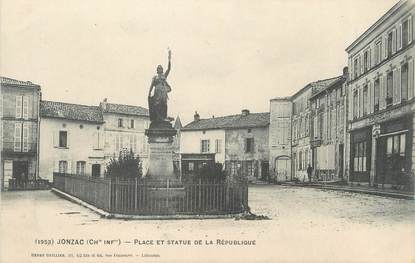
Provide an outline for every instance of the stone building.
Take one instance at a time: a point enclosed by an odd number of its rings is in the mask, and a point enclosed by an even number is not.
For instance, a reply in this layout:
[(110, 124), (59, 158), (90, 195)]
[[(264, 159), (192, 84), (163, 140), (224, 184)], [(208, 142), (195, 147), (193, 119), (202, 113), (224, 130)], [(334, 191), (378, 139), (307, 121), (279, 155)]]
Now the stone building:
[(104, 152), (106, 162), (109, 162), (112, 157), (117, 157), (121, 151), (127, 151), (131, 150), (139, 157), (142, 162), (144, 175), (146, 173), (148, 166), (148, 157), (149, 149), (147, 139), (144, 133), (149, 126), (150, 121), (148, 109), (138, 106), (109, 103), (107, 99), (104, 99), (99, 106), (101, 108), (104, 122), (105, 149)]
[[(250, 113), (249, 110), (242, 110), (242, 114), (219, 117), (214, 117), (207, 119), (200, 119), (199, 115), (195, 114), (195, 120), (182, 128), (181, 135), (181, 154), (215, 154), (215, 161), (224, 164), (226, 172), (231, 176), (242, 175), (251, 180), (260, 179), (268, 179), (269, 169), (269, 156), (268, 139), (269, 123), (270, 113)], [(190, 167), (186, 169), (193, 169), (194, 163), (187, 162)]]
[(270, 175), (272, 180), (278, 182), (291, 180), (291, 127), (292, 107), (292, 103), (289, 97), (284, 97), (282, 98), (275, 98), (270, 100), (270, 115), (269, 138)]
[(53, 179), (53, 172), (57, 172), (97, 177), (103, 176), (105, 166), (104, 155), (104, 122), (100, 108), (96, 106), (91, 106), (49, 101), (41, 101), (40, 112), (41, 119), (40, 126), (40, 176), (52, 183)]
[[(308, 180), (307, 167), (312, 164), (312, 155), (310, 134), (311, 122), (311, 114), (310, 99), (313, 94), (317, 93), (337, 81), (340, 77), (328, 78), (330, 79), (319, 80), (308, 84), (291, 97), (292, 107), (292, 116), (291, 118), (292, 122), (291, 133), (292, 171), (292, 179), (297, 179), (301, 181), (305, 181)], [(322, 127), (323, 129), (328, 127)]]
[(344, 179), (344, 147), (346, 132), (345, 113), (346, 115), (345, 96), (346, 82), (348, 74), (346, 66), (343, 71), (343, 76), (334, 79), (331, 84), (322, 89), (318, 89), (313, 92), (310, 100), (311, 108), (310, 125), (312, 156), (311, 166), (313, 167), (315, 179), (326, 181), (336, 181)]
[(0, 133), (2, 137), (1, 142), (1, 158), (0, 162), (1, 182), (1, 190), (9, 189), (9, 182), (16, 182), (24, 184), (38, 179), (38, 155), (39, 151), (38, 147), (39, 129), (39, 103), (41, 96), (41, 90), (40, 86), (29, 81), (22, 81), (4, 77), (0, 77), (1, 93), (0, 113), (1, 119)]
[(348, 85), (348, 108), (347, 165), (349, 169), (349, 181), (376, 186), (410, 186), (415, 166), (415, 153), (413, 133), (415, 104), (414, 100), (414, 57), (415, 53), (413, 37), (414, 9), (415, 1), (400, 1), (356, 39), (346, 50), (348, 54), (348, 63), (350, 71)]

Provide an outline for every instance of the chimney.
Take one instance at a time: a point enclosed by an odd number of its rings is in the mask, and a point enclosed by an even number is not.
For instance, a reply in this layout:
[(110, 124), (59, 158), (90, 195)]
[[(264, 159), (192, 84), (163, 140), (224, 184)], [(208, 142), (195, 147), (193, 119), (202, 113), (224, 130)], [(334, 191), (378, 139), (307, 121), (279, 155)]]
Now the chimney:
[(250, 112), (248, 109), (243, 109), (242, 112), (242, 116), (248, 116)]
[(347, 77), (348, 75), (348, 67), (347, 66), (343, 68), (343, 77)]
[(104, 98), (102, 102), (101, 101), (101, 106), (102, 110), (105, 110), (103, 111), (107, 110), (107, 98)]
[(196, 110), (194, 116), (194, 121), (196, 122), (200, 120), (200, 116)]

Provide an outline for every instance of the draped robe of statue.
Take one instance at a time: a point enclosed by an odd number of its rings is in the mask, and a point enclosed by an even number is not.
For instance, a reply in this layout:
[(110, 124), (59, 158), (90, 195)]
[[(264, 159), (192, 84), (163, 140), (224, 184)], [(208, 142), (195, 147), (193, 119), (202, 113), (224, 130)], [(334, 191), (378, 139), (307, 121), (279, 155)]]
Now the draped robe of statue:
[(161, 122), (168, 121), (167, 110), (168, 93), (171, 91), (171, 88), (167, 81), (167, 77), (170, 71), (170, 61), (168, 67), (167, 72), (158, 74), (153, 77), (150, 89), (152, 90), (154, 87), (154, 94), (148, 98), (150, 119), (151, 122)]

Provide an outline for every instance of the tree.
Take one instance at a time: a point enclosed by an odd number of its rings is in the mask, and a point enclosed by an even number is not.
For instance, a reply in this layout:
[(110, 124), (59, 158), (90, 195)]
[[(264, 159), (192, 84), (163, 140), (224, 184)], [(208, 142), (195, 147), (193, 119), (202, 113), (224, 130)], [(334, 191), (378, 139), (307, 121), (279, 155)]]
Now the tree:
[(120, 152), (118, 158), (112, 158), (106, 168), (105, 175), (106, 177), (115, 178), (129, 179), (142, 178), (142, 166), (139, 157), (135, 157), (133, 151), (131, 150), (124, 152)]

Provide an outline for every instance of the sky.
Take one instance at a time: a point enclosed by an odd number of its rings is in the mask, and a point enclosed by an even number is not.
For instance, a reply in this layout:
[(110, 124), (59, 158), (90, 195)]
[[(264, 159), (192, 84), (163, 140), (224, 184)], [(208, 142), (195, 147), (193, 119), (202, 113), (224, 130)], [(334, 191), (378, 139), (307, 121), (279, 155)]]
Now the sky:
[(238, 114), (245, 108), (253, 112), (264, 112), (269, 110), (269, 100), (275, 97), (290, 96), (310, 82), (341, 75), (343, 67), (347, 66), (347, 54), (344, 50), (360, 35), (395, 4), (398, 0), (278, 0), (199, 1), (183, 0), (172, 1), (40, 0), (1, 0), (0, 11), (0, 74), (5, 77), (31, 81), (41, 86), (43, 99), (73, 103), (96, 105), (105, 98), (110, 102), (147, 107), (148, 90), (158, 64), (167, 65), (167, 48), (172, 49), (172, 68), (168, 80), (172, 88), (169, 101), (169, 117), (180, 116), (183, 124), (192, 121), (194, 112), (198, 111), (202, 118)]

